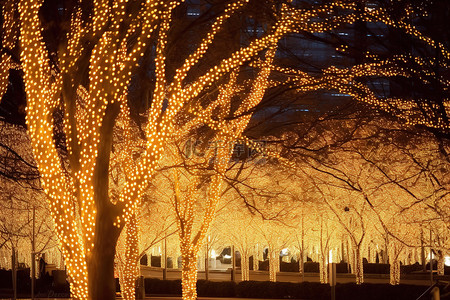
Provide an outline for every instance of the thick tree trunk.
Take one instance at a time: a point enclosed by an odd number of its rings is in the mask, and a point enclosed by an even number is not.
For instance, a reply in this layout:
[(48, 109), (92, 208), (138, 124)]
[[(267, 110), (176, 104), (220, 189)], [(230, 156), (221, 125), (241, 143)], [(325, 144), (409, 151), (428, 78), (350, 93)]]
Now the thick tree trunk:
[(400, 284), (400, 257), (402, 250), (403, 252), (403, 247), (396, 242), (395, 241), (389, 244), (389, 248), (390, 276), (390, 284), (392, 285), (396, 285)]
[(113, 226), (112, 213), (111, 209), (106, 211), (100, 210), (97, 215), (95, 232), (94, 245), (87, 257), (88, 279), (88, 289), (89, 293), (88, 298), (90, 300), (111, 300), (115, 299), (115, 288), (114, 267), (115, 249), (120, 232), (121, 231), (117, 227)]
[(398, 258), (396, 257), (392, 259), (391, 258), (390, 267), (390, 284), (393, 285), (399, 285), (400, 283), (400, 262)]
[(361, 284), (364, 282), (363, 269), (363, 258), (361, 254), (361, 246), (355, 246), (355, 268), (356, 284)]
[(138, 232), (136, 216), (134, 214), (130, 219), (128, 224), (126, 224), (125, 229), (126, 236), (124, 257), (122, 257), (123, 260), (119, 262), (118, 268), (119, 270), (119, 279), (121, 294), (123, 299), (128, 300), (136, 300), (136, 282), (139, 275), (139, 247)]
[(301, 251), (300, 252), (298, 256), (299, 272), (300, 274), (304, 274), (304, 257), (303, 250)]
[(269, 249), (269, 280), (273, 282), (277, 282), (276, 281), (277, 272), (279, 268), (279, 252), (270, 248)]
[(197, 280), (197, 254), (188, 253), (186, 254), (182, 254), (182, 300), (196, 300), (197, 298), (196, 286)]
[(328, 268), (327, 255), (320, 254), (319, 263), (320, 281), (322, 283), (328, 283)]
[(249, 281), (249, 258), (245, 253), (241, 252), (241, 280), (244, 281)]

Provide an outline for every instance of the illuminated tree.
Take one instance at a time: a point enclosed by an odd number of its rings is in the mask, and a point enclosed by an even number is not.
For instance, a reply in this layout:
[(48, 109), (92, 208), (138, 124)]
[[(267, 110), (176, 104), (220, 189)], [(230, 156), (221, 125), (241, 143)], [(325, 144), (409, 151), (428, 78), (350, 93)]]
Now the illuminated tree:
[(334, 233), (333, 229), (335, 225), (334, 221), (330, 213), (323, 213), (318, 214), (317, 211), (321, 206), (315, 208), (317, 217), (318, 215), (317, 224), (317, 228), (314, 235), (315, 241), (315, 246), (318, 252), (319, 262), (319, 277), (321, 283), (329, 283), (328, 266), (330, 260), (330, 252), (333, 247), (334, 239), (333, 241)]
[[(397, 27), (381, 10), (365, 10), (360, 16), (355, 4), (331, 3), (306, 10), (284, 5), (277, 13), (277, 19), (266, 35), (250, 41), (244, 46), (219, 58), (209, 49), (224, 24), (240, 11), (246, 1), (232, 1), (216, 15), (198, 43), (184, 47), (188, 53), (176, 54), (182, 61), (178, 65), (169, 65), (169, 46), (177, 45), (173, 18), (174, 12), (182, 1), (164, 1), (128, 2), (119, 0), (108, 3), (96, 0), (90, 6), (83, 3), (69, 9), (72, 14), (69, 29), (65, 39), (55, 47), (44, 36), (40, 13), (44, 1), (22, 0), (18, 3), (20, 27), (21, 61), (27, 98), (27, 124), (36, 160), (70, 278), (72, 296), (77, 299), (110, 299), (114, 297), (113, 269), (116, 244), (122, 228), (135, 216), (140, 199), (155, 171), (171, 132), (180, 128), (184, 120), (194, 118), (193, 124), (184, 124), (188, 132), (195, 124), (204, 123), (218, 132), (212, 140), (218, 144), (240, 138), (251, 116), (269, 84), (268, 75), (272, 69), (281, 70), (272, 66), (276, 43), (285, 34), (292, 31), (323, 32), (357, 20), (380, 20)], [(228, 166), (230, 151), (223, 147), (217, 151), (213, 174), (206, 193), (208, 203), (203, 224), (195, 236), (188, 228), (192, 225), (192, 196), (194, 188), (176, 192), (176, 208), (187, 213), (179, 223), (184, 257), (184, 292), (184, 298), (195, 298), (194, 262), (214, 214), (214, 208), (220, 193), (223, 174)], [(134, 153), (131, 136), (125, 136), (122, 161), (131, 162), (121, 181), (120, 188), (113, 193), (110, 176), (111, 162), (116, 150), (112, 132), (117, 128), (118, 120), (123, 120), (125, 128), (129, 126), (132, 86), (139, 75), (145, 74), (152, 68), (155, 79), (150, 91), (151, 99), (140, 99), (150, 104), (142, 130), (146, 140), (143, 152)], [(332, 88), (350, 94), (377, 107), (386, 108), (365, 87), (353, 80), (362, 74), (394, 76), (404, 72), (387, 68), (391, 61), (356, 66), (348, 70), (326, 69), (321, 77), (314, 78), (295, 71), (291, 82), (307, 90), (311, 81), (318, 88)], [(226, 108), (231, 102), (229, 93), (235, 79), (246, 68), (238, 69), (259, 54), (251, 67), (259, 71), (247, 97), (239, 98), (243, 105), (231, 105), (235, 111)], [(420, 116), (418, 120), (404, 108), (403, 102), (392, 99), (393, 107), (418, 122), (434, 127), (445, 126)], [(205, 100), (205, 95), (214, 94), (215, 84), (221, 85), (220, 97)], [(217, 122), (214, 109), (219, 107), (234, 120), (230, 120), (223, 114)], [(9, 65), (3, 63), (7, 58), (2, 55), (2, 83)], [(57, 136), (55, 127), (62, 124), (62, 137)], [(14, 35), (13, 30), (5, 29), (6, 39)], [(177, 170), (174, 179), (177, 187), (180, 175)], [(439, 48), (443, 57), (448, 57), (447, 50)], [(197, 178), (187, 184), (196, 187)], [(416, 31), (400, 24), (416, 36)], [(7, 24), (15, 14), (8, 14)], [(151, 67), (145, 64), (151, 59)]]
[(31, 277), (36, 278), (36, 258), (41, 254), (57, 253), (56, 262), (51, 256), (51, 262), (61, 267), (58, 262), (60, 257), (57, 248), (57, 242), (51, 221), (48, 217), (49, 211), (46, 205), (45, 196), (40, 188), (37, 172), (33, 161), (30, 143), (25, 131), (22, 127), (1, 122), (0, 133), (0, 155), (3, 167), (1, 172), (0, 181), (1, 198), (0, 203), (0, 268), (12, 269), (14, 295), (17, 291), (16, 271), (19, 263), (23, 263), (31, 269)]
[(119, 239), (116, 248), (116, 259), (119, 278), (119, 282), (121, 290), (121, 294), (123, 298), (128, 300), (135, 299), (136, 287), (136, 280), (140, 271), (139, 243), (138, 226), (137, 216), (133, 215), (125, 226)]
[[(292, 207), (291, 215), (289, 223), (294, 227), (292, 233), (293, 239), (290, 246), (298, 252), (297, 256), (299, 264), (299, 272), (302, 273), (302, 280), (304, 280), (304, 265), (306, 256), (313, 251), (311, 248), (320, 249), (320, 274), (321, 281), (327, 280), (326, 273), (326, 267), (329, 261), (329, 251), (330, 246), (336, 244), (335, 240), (339, 235), (338, 231), (333, 231), (333, 236), (327, 235), (326, 227), (328, 223), (334, 217), (329, 214), (329, 207), (323, 205), (323, 201), (320, 194), (315, 186), (316, 182), (312, 181), (308, 176), (301, 176), (297, 173), (293, 173), (297, 176), (293, 176), (286, 182), (289, 182), (287, 186), (296, 187), (290, 191), (296, 205)], [(302, 170), (306, 171), (306, 166), (301, 166)], [(326, 240), (328, 238), (334, 241)], [(301, 185), (297, 184), (301, 181)]]
[[(140, 273), (139, 267), (141, 258), (148, 253), (148, 250), (158, 244), (163, 240), (171, 237), (176, 233), (175, 222), (172, 214), (166, 214), (171, 209), (170, 204), (166, 203), (162, 195), (157, 194), (165, 192), (161, 185), (160, 189), (150, 189), (143, 197), (147, 199), (142, 203), (137, 216), (133, 216), (126, 225), (119, 238), (116, 253), (116, 266), (119, 276), (119, 281), (121, 289), (121, 294), (124, 299), (130, 300), (135, 299), (136, 280)], [(169, 241), (169, 245), (172, 244), (176, 245), (176, 240), (172, 237)], [(161, 267), (165, 267), (166, 262), (162, 258), (161, 263)], [(159, 198), (159, 202), (153, 202), (153, 197)], [(151, 198), (149, 194), (150, 191), (155, 194)], [(164, 249), (166, 253), (171, 251)]]
[[(38, 174), (34, 164), (30, 142), (25, 129), (19, 126), (0, 122), (0, 155), (2, 163), (0, 182), (2, 194), (2, 200), (0, 204), (3, 208), (2, 211), (2, 229), (1, 233), (9, 233), (14, 236), (15, 244), (20, 243), (26, 245), (26, 249), (30, 248), (32, 213), (32, 208), (35, 207), (37, 216), (36, 219), (36, 233), (39, 237), (45, 230), (47, 236), (40, 240), (46, 240), (41, 248), (54, 246), (55, 241), (51, 242), (52, 228), (48, 218), (43, 217), (48, 211), (45, 205), (45, 198), (40, 187)], [(14, 233), (15, 230), (8, 230), (9, 226), (17, 228), (19, 232)], [(7, 240), (13, 241), (9, 237)], [(4, 244), (3, 240), (0, 245)]]
[[(284, 168), (276, 167), (266, 159), (262, 161), (257, 158), (247, 160), (239, 169), (239, 177), (233, 178), (227, 178), (227, 183), (233, 188), (221, 200), (223, 206), (216, 217), (213, 230), (220, 231), (220, 238), (226, 241), (227, 245), (234, 245), (240, 254), (241, 260), (241, 275), (242, 281), (250, 281), (249, 272), (250, 268), (249, 259), (252, 254), (257, 266), (259, 262), (255, 249), (263, 245), (274, 245), (278, 241), (277, 234), (268, 234), (273, 231), (279, 230), (283, 239), (282, 246), (288, 245), (289, 237), (294, 231), (295, 217), (282, 217), (295, 208), (286, 200), (288, 196), (287, 187), (290, 181), (283, 174)], [(274, 258), (270, 258), (272, 274), (280, 270)], [(270, 253), (274, 255), (276, 251), (274, 247), (269, 247)], [(284, 204), (288, 207), (283, 208)]]
[(26, 133), (26, 129), (17, 125), (12, 125), (2, 121), (0, 121), (0, 175), (3, 180), (13, 182), (25, 188), (30, 188), (34, 190), (40, 190), (39, 175), (33, 157), (29, 138)]
[(257, 242), (257, 236), (252, 225), (253, 217), (246, 208), (245, 206), (240, 203), (235, 199), (234, 201), (228, 204), (225, 208), (221, 209), (216, 218), (213, 229), (219, 231), (221, 240), (227, 244), (235, 246), (241, 257), (241, 281), (250, 281), (249, 272), (250, 268), (249, 261), (250, 256), (253, 254), (254, 247)]
[[(0, 203), (1, 210), (0, 219), (0, 248), (5, 246), (14, 251), (19, 251), (21, 256), (28, 265), (32, 264), (30, 255), (32, 246), (33, 241), (36, 248), (35, 253), (40, 253), (56, 246), (57, 241), (54, 236), (52, 225), (47, 217), (48, 211), (45, 205), (45, 199), (41, 191), (22, 187), (16, 184), (7, 181), (1, 180), (0, 187), (2, 190), (3, 197)], [(35, 224), (35, 237), (32, 233), (33, 221)], [(33, 207), (35, 211), (34, 221), (33, 219)]]
[(299, 273), (301, 273), (304, 280), (304, 265), (305, 259), (307, 252), (307, 246), (309, 235), (312, 233), (310, 232), (314, 226), (313, 218), (314, 216), (310, 213), (312, 209), (304, 200), (301, 206), (300, 211), (298, 214), (298, 219), (296, 229), (294, 233), (295, 240), (293, 242), (294, 247), (298, 252), (297, 256), (299, 265)]
[[(209, 27), (209, 31), (175, 72), (167, 73), (166, 55), (173, 12), (182, 1), (162, 1), (134, 2), (116, 1), (109, 3), (95, 1), (91, 7), (77, 6), (73, 11), (70, 28), (63, 46), (59, 48), (57, 55), (57, 66), (51, 63), (42, 33), (39, 16), (42, 1), (23, 0), (19, 3), (20, 25), (21, 59), (27, 97), (27, 124), (43, 186), (49, 200), (50, 207), (70, 278), (72, 296), (77, 299), (110, 299), (114, 297), (113, 271), (115, 248), (121, 229), (134, 214), (143, 191), (148, 183), (163, 152), (165, 142), (176, 123), (175, 116), (185, 109), (190, 101), (206, 90), (215, 82), (276, 41), (300, 15), (282, 13), (276, 30), (240, 49), (221, 60), (215, 60), (207, 70), (192, 78), (187, 75), (203, 58), (214, 38), (225, 22), (247, 2), (237, 1), (230, 3)], [(129, 88), (135, 69), (144, 68), (142, 58), (155, 45), (154, 63), (156, 79), (144, 131), (146, 139), (145, 149), (129, 173), (125, 174), (119, 194), (110, 195), (109, 181), (110, 157), (114, 150), (112, 132), (118, 116), (127, 121)], [(62, 110), (63, 138), (66, 157), (61, 159), (53, 137), (55, 121), (53, 117), (58, 108)], [(201, 106), (191, 106), (192, 113), (201, 113)], [(130, 150), (124, 152), (126, 158), (134, 153)]]
[(388, 249), (390, 269), (390, 285), (396, 285), (400, 284), (400, 278), (401, 272), (400, 267), (400, 263), (404, 257), (408, 248), (408, 244), (405, 243), (411, 243), (413, 237), (414, 227), (409, 224), (408, 229), (402, 228), (400, 220), (403, 219), (401, 215), (394, 219), (390, 224), (389, 230), (396, 233), (395, 237), (388, 236)]
[[(231, 114), (231, 98), (239, 88), (236, 84), (237, 74), (232, 74), (229, 81), (220, 89), (217, 101), (217, 106), (211, 107), (211, 111), (201, 116), (200, 121), (206, 121), (206, 124), (210, 124), (206, 118), (214, 117), (212, 109), (218, 109), (218, 124), (222, 123), (218, 132), (212, 140), (213, 146), (204, 153), (200, 159), (193, 158), (196, 168), (189, 175), (185, 170), (183, 175), (179, 170), (174, 170), (174, 207), (177, 218), (183, 266), (182, 275), (183, 299), (196, 299), (197, 263), (197, 257), (214, 216), (217, 205), (223, 191), (223, 177), (228, 168), (232, 153), (233, 142), (240, 138), (250, 119), (251, 114), (239, 116), (247, 111), (252, 109), (260, 102), (269, 83), (268, 79), (271, 68), (271, 63), (275, 54), (276, 48), (272, 46), (266, 54), (266, 64), (259, 72), (251, 86), (249, 93), (245, 97), (238, 109), (234, 113), (235, 119), (227, 121), (225, 118)], [(201, 178), (202, 172), (208, 165), (212, 165), (213, 173), (210, 178), (206, 190), (198, 192), (198, 186), (202, 185)], [(199, 213), (195, 211), (195, 200), (205, 197), (200, 206), (203, 211), (203, 219), (197, 224), (193, 223)], [(204, 166), (199, 172), (198, 165)]]
[[(437, 140), (425, 131), (384, 118), (377, 114), (367, 116), (367, 109), (361, 112), (336, 111), (332, 117), (329, 113), (318, 114), (317, 118), (292, 132), (287, 133), (281, 137), (286, 146), (283, 155), (297, 162), (301, 167), (297, 167), (298, 173), (307, 173), (311, 181), (319, 184), (324, 194), (324, 199), (341, 219), (341, 224), (350, 227), (361, 224), (350, 230), (358, 242), (352, 244), (357, 245), (362, 241), (360, 251), (370, 250), (370, 255), (364, 254), (369, 260), (374, 259), (374, 245), (385, 247), (383, 239), (396, 240), (405, 243), (404, 254), (420, 245), (419, 229), (414, 238), (410, 237), (411, 233), (403, 237), (403, 232), (390, 229), (391, 219), (390, 211), (398, 215), (403, 213), (408, 215), (403, 219), (410, 224), (422, 224), (423, 220), (439, 218), (445, 219), (448, 196), (448, 176), (441, 176), (448, 173), (448, 162), (439, 147), (447, 144)], [(387, 263), (387, 254), (390, 250), (388, 243), (383, 251)], [(354, 212), (352, 226), (346, 218)], [(347, 197), (339, 190), (350, 192)], [(345, 213), (344, 207), (348, 207), (348, 214)], [(391, 200), (386, 202), (387, 194)], [(408, 213), (409, 209), (416, 213)], [(356, 266), (351, 270), (357, 270)]]
[(432, 242), (435, 253), (435, 255), (437, 262), (437, 271), (438, 275), (444, 275), (445, 265), (445, 257), (449, 252), (450, 247), (449, 242), (449, 237), (448, 233), (449, 229), (446, 224), (439, 220), (440, 221), (435, 221), (431, 224), (433, 238)]
[[(384, 114), (393, 116), (402, 122), (429, 130), (439, 139), (444, 141), (449, 139), (449, 83), (446, 77), (450, 55), (450, 40), (439, 24), (448, 18), (448, 10), (443, 3), (432, 1), (423, 1), (419, 3), (408, 1), (387, 2), (382, 1), (354, 3), (364, 16), (348, 26), (343, 26), (337, 30), (317, 35), (304, 34), (297, 37), (305, 45), (319, 45), (317, 55), (305, 48), (303, 53), (294, 49), (285, 49), (297, 55), (296, 59), (285, 59), (283, 73), (289, 74), (288, 87), (297, 87), (299, 93), (290, 96), (297, 97), (297, 101), (291, 103), (299, 108), (311, 107), (310, 113), (322, 108), (317, 103), (321, 101), (324, 106), (330, 106), (329, 100), (334, 99), (341, 104), (350, 104), (349, 99), (355, 99)], [(324, 119), (332, 117), (336, 114), (336, 105)], [(320, 99), (311, 105), (311, 96)], [(299, 45), (293, 41), (286, 40), (288, 45)], [(299, 1), (296, 5), (307, 6), (305, 2)], [(320, 57), (320, 63), (313, 60)], [(322, 95), (331, 91), (332, 95)]]
[[(373, 230), (371, 223), (376, 222), (376, 218), (371, 220), (371, 211), (367, 202), (362, 198), (358, 199), (358, 195), (354, 193), (342, 193), (342, 191), (334, 191), (334, 198), (333, 196), (333, 192), (331, 192), (331, 197), (328, 195), (324, 195), (324, 200), (334, 214), (338, 222), (343, 228), (349, 238), (353, 253), (351, 260), (353, 262), (352, 267), (352, 272), (356, 275), (356, 284), (361, 284), (364, 282), (363, 269), (363, 252), (368, 233)], [(327, 196), (332, 199), (326, 199)]]
[(14, 61), (13, 56), (13, 50), (17, 43), (18, 33), (19, 35), (18, 28), (19, 30), (17, 19), (13, 16), (17, 9), (17, 2), (9, 0), (2, 2), (2, 14), (3, 18), (2, 27), (0, 31), (2, 36), (1, 45), (2, 48), (0, 60), (0, 100), (6, 92), (9, 82), (9, 73), (10, 69), (14, 69), (17, 65), (17, 61)]
[(291, 245), (294, 237), (293, 234), (294, 228), (289, 226), (290, 223), (293, 217), (290, 213), (293, 208), (288, 198), (282, 199), (280, 194), (277, 198), (269, 199), (261, 199), (260, 202), (265, 202), (262, 216), (257, 216), (252, 224), (256, 234), (260, 236), (261, 243), (268, 248), (269, 272), (269, 280), (275, 282), (277, 279), (277, 274), (280, 270), (280, 255), (281, 251)]

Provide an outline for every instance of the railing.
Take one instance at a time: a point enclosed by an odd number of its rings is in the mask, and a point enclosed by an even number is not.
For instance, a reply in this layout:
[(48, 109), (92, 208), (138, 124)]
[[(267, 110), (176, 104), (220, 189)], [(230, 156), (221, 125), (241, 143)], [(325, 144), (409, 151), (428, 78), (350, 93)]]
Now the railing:
[[(436, 282), (425, 290), (416, 300), (419, 300), (424, 298), (424, 296), (429, 295), (431, 294), (433, 300), (439, 300), (440, 298), (440, 294), (439, 285), (441, 285), (445, 284), (445, 286), (441, 288), (443, 290), (441, 291), (446, 291), (450, 284), (450, 282), (444, 281), (436, 281)], [(447, 292), (446, 296), (450, 293)], [(436, 291), (435, 289), (436, 287)]]
[(421, 294), (416, 300), (419, 300), (424, 298), (424, 296), (428, 295), (431, 290), (438, 285), (439, 281), (436, 281), (434, 284), (427, 288), (427, 290), (423, 291), (425, 292)]

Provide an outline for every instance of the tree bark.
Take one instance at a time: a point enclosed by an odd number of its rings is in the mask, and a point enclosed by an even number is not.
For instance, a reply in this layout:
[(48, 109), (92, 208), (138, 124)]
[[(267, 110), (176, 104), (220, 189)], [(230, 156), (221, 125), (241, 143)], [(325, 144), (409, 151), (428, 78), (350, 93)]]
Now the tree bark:
[(269, 280), (273, 282), (276, 282), (277, 272), (279, 268), (279, 251), (274, 250), (273, 248), (269, 248)]
[(303, 277), (304, 271), (304, 255), (303, 250), (301, 250), (298, 256), (299, 272)]
[(319, 265), (320, 278), (320, 282), (323, 283), (328, 283), (328, 270), (327, 255), (324, 255), (321, 251)]
[(113, 215), (111, 210), (106, 210), (102, 209), (97, 213), (96, 222), (94, 244), (93, 248), (87, 256), (88, 280), (88, 289), (89, 293), (88, 298), (90, 300), (111, 300), (115, 299), (115, 286), (114, 269), (115, 247), (121, 230), (113, 225)]
[(241, 277), (242, 281), (249, 281), (249, 258), (246, 254), (245, 252), (241, 252)]
[(123, 299), (128, 300), (136, 300), (136, 282), (138, 278), (139, 274), (139, 245), (137, 224), (136, 215), (132, 215), (130, 219), (128, 224), (125, 225), (126, 237), (125, 250), (124, 257), (121, 258), (125, 261), (120, 261), (118, 266), (119, 272), (119, 279), (121, 294)]
[(256, 244), (254, 253), (253, 258), (253, 270), (255, 271), (259, 270), (259, 266), (260, 254), (258, 250), (258, 244), (257, 246)]
[(356, 247), (355, 245), (355, 270), (356, 280), (356, 284), (361, 284), (364, 282), (363, 269), (363, 259), (361, 253), (361, 245), (357, 245)]
[(396, 285), (400, 284), (400, 256), (403, 249), (396, 241), (393, 242), (389, 244), (389, 248), (390, 268), (390, 284), (392, 285)]
[(400, 283), (400, 262), (398, 258), (393, 258), (390, 264), (390, 284), (393, 285), (399, 285)]
[(445, 271), (444, 265), (445, 267), (444, 261), (445, 263), (445, 257), (442, 251), (440, 250), (438, 250), (437, 253), (437, 275), (444, 275)]
[(182, 300), (196, 300), (197, 298), (196, 286), (197, 280), (197, 255), (190, 252), (182, 254)]

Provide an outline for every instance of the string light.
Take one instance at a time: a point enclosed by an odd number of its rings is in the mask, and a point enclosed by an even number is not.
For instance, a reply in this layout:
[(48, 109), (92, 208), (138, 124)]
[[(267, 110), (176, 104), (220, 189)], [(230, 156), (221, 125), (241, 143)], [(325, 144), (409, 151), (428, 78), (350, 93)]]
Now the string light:
[(11, 53), (16, 43), (18, 36), (18, 27), (17, 20), (13, 17), (16, 10), (15, 6), (17, 5), (14, 1), (10, 0), (4, 2), (4, 6), (2, 8), (3, 25), (2, 28), (2, 47), (8, 51), (2, 51), (0, 59), (0, 100), (5, 93), (8, 86), (9, 70), (14, 68), (13, 62), (11, 57), (9, 53)]
[[(229, 75), (229, 82), (222, 87), (218, 99), (209, 108), (196, 107), (190, 111), (197, 118), (187, 127), (192, 128), (202, 123), (219, 132), (214, 140), (221, 147), (215, 154), (214, 175), (210, 184), (207, 199), (207, 210), (197, 233), (192, 235), (194, 186), (183, 193), (179, 190), (175, 199), (186, 214), (179, 224), (181, 247), (183, 258), (183, 299), (195, 299), (196, 261), (198, 252), (211, 224), (220, 194), (224, 174), (231, 156), (230, 148), (222, 143), (240, 138), (251, 117), (242, 113), (252, 109), (260, 102), (266, 90), (271, 84), (268, 77), (272, 70), (277, 43), (285, 34), (297, 31), (323, 32), (360, 20), (381, 20), (390, 25), (400, 27), (431, 46), (440, 49), (442, 55), (448, 59), (450, 55), (444, 47), (423, 36), (409, 24), (392, 22), (382, 10), (366, 10), (362, 16), (356, 14), (356, 5), (337, 2), (307, 11), (283, 6), (273, 31), (235, 52), (230, 57), (219, 62), (188, 85), (185, 81), (188, 73), (204, 56), (226, 20), (244, 6), (247, 1), (234, 1), (227, 6), (223, 14), (214, 21), (207, 35), (169, 81), (165, 70), (166, 48), (173, 10), (183, 1), (147, 1), (129, 15), (126, 1), (118, 0), (110, 3), (94, 1), (92, 19), (85, 25), (82, 9), (78, 8), (72, 17), (67, 46), (62, 53), (59, 61), (61, 73), (51, 69), (39, 18), (39, 11), (42, 1), (21, 0), (19, 4), (21, 55), (27, 101), (27, 123), (35, 157), (42, 179), (43, 188), (49, 200), (50, 209), (70, 278), (72, 296), (76, 299), (89, 299), (88, 282), (93, 282), (88, 273), (88, 264), (94, 248), (95, 234), (98, 209), (106, 209), (98, 203), (95, 187), (100, 160), (110, 150), (105, 148), (106, 138), (114, 127), (105, 121), (118, 115), (125, 127), (129, 127), (128, 88), (133, 72), (152, 41), (157, 40), (155, 64), (156, 83), (145, 131), (147, 141), (140, 160), (123, 168), (127, 173), (117, 197), (110, 197), (116, 211), (114, 225), (118, 230), (127, 225), (131, 233), (138, 230), (132, 225), (142, 195), (156, 170), (172, 131), (177, 129), (176, 118), (185, 106), (219, 80)], [(380, 73), (386, 76), (404, 75), (401, 70), (379, 71), (386, 65), (373, 63), (355, 67), (345, 72), (332, 68), (325, 71), (322, 78), (311, 78), (302, 74), (291, 81), (295, 84), (300, 83), (299, 91), (306, 91), (309, 86), (332, 88), (384, 109), (390, 106), (381, 102), (362, 84), (351, 83), (352, 79), (360, 76)], [(257, 77), (252, 84), (250, 92), (234, 115), (235, 120), (226, 120), (224, 116), (229, 115), (231, 98), (244, 90), (237, 85), (237, 69), (265, 49), (266, 53)], [(61, 160), (53, 138), (54, 127), (53, 112), (58, 107), (64, 107), (64, 130), (69, 159), (69, 169)], [(13, 18), (9, 11), (4, 10), (5, 21), (3, 25), (5, 46), (11, 48), (15, 40)], [(123, 151), (114, 158), (120, 163), (129, 160), (134, 147), (132, 134), (125, 132)], [(79, 71), (86, 52), (90, 53), (88, 86), (82, 87)], [(10, 57), (2, 55), (0, 82), (0, 94), (4, 93), (7, 70), (11, 67)], [(320, 21), (313, 21), (318, 16), (337, 8), (354, 12)], [(413, 122), (441, 128), (447, 126), (441, 119), (436, 122), (421, 118)], [(392, 99), (397, 108), (409, 112), (412, 108), (396, 99)], [(219, 121), (212, 121), (214, 107), (220, 107)], [(127, 248), (134, 249), (134, 235), (130, 233), (130, 239), (126, 239)], [(92, 49), (87, 49), (86, 40), (97, 40)], [(64, 103), (60, 103), (61, 91), (64, 95)], [(174, 182), (180, 179), (175, 173)], [(130, 40), (137, 41), (129, 46)], [(124, 32), (121, 25), (127, 25)], [(135, 271), (135, 264), (129, 268)], [(131, 271), (125, 277), (135, 274)]]

